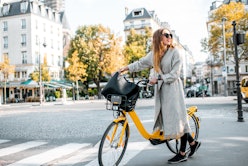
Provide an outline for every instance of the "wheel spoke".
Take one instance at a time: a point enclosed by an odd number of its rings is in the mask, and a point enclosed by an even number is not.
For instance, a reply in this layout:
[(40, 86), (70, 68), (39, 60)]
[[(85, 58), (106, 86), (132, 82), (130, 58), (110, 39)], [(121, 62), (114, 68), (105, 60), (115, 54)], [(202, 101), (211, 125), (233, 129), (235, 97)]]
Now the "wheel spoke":
[[(112, 122), (106, 130), (102, 138), (99, 148), (98, 158), (99, 164), (101, 166), (103, 165), (106, 166), (118, 165), (122, 158), (125, 152), (127, 145), (128, 138), (129, 132), (129, 128), (127, 125), (125, 129), (123, 126), (123, 122), (116, 122), (118, 123)], [(124, 129), (124, 133), (123, 131)]]

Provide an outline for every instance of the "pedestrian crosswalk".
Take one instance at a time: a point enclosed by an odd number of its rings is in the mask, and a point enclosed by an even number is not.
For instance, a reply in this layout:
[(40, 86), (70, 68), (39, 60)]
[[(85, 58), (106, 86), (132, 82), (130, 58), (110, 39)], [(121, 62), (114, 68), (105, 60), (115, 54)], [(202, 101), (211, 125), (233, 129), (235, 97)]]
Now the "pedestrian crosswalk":
[[(67, 143), (59, 145), (50, 146), (48, 142), (40, 140), (34, 141), (28, 141), (20, 143), (16, 143), (15, 141), (7, 140), (0, 140), (0, 166), (4, 165), (11, 166), (71, 166), (75, 165), (96, 166), (98, 165), (98, 159), (97, 159), (99, 143), (93, 146), (89, 143)], [(129, 142), (125, 156), (122, 161), (120, 165), (124, 165), (133, 158), (145, 148), (149, 145), (148, 141), (144, 142)], [(43, 150), (37, 153), (35, 149), (39, 149), (42, 147)], [(36, 153), (31, 153), (26, 151), (30, 151), (31, 150)]]
[(19, 144), (12, 146), (6, 148), (0, 149), (0, 156), (11, 155), (9, 154), (15, 153), (26, 150), (27, 149), (31, 148), (45, 144), (46, 144), (46, 142), (42, 142), (36, 141), (37, 142), (33, 141), (29, 141), (31, 142), (27, 142), (25, 143)]

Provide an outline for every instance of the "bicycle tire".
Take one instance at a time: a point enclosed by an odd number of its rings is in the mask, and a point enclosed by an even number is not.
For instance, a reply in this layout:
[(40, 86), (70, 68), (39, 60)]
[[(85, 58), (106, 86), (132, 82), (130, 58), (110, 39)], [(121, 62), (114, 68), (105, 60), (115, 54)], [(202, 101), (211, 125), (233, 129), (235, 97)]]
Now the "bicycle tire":
[[(193, 140), (197, 140), (199, 135), (199, 126), (197, 118), (194, 114), (192, 116), (188, 116), (189, 118), (189, 122), (191, 130), (191, 136), (195, 139)], [(166, 144), (169, 150), (173, 153), (178, 154), (180, 149), (180, 139), (172, 139), (170, 140), (166, 140)], [(190, 148), (188, 144), (187, 143), (186, 152), (187, 154), (190, 150)]]
[[(100, 166), (106, 166), (115, 165), (117, 166), (121, 161), (123, 157), (127, 147), (129, 136), (129, 129), (128, 123), (125, 129), (124, 138), (123, 136), (121, 146), (118, 146), (118, 143), (120, 139), (121, 132), (123, 128), (124, 121), (120, 121), (118, 122), (112, 122), (105, 131), (100, 143), (98, 154), (98, 162)], [(110, 142), (109, 141), (112, 135), (113, 136), (113, 140), (114, 141)], [(115, 133), (113, 133), (113, 132), (116, 126), (117, 127)]]

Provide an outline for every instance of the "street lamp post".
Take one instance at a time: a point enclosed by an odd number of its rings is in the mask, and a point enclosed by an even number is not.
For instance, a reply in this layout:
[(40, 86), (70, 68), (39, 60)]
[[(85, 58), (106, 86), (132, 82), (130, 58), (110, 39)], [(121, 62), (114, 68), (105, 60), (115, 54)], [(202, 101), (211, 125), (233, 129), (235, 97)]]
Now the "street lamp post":
[[(43, 95), (42, 90), (42, 77), (41, 62), (41, 57), (40, 44), (40, 40), (39, 43), (39, 90), (40, 94), (39, 92), (40, 97), (39, 101), (40, 99), (40, 104), (42, 104)], [(43, 47), (46, 47), (46, 45), (47, 44), (43, 43)]]
[(236, 22), (234, 21), (232, 22), (233, 28), (233, 39), (235, 52), (235, 56), (236, 68), (235, 66), (236, 74), (236, 78), (237, 94), (238, 109), (237, 113), (238, 111), (238, 120), (236, 121), (240, 122), (244, 122), (243, 115), (242, 107), (241, 96), (240, 83), (239, 66), (239, 61), (237, 47), (238, 44), (243, 44), (242, 42), (238, 41), (237, 40), (236, 26)]
[(224, 63), (223, 73), (224, 83), (224, 96), (227, 96), (228, 95), (227, 90), (227, 72), (226, 57), (226, 46), (225, 31), (225, 21), (227, 20), (224, 16), (222, 19), (223, 36), (223, 52), (224, 56), (223, 57), (224, 61), (223, 59)]

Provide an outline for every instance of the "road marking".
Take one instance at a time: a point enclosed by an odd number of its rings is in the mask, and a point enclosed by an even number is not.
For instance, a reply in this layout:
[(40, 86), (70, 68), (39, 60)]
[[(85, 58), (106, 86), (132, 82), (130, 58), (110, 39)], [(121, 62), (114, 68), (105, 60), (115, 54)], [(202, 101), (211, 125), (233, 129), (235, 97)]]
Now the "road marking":
[(0, 156), (10, 155), (11, 154), (26, 150), (30, 148), (36, 147), (44, 144), (47, 144), (47, 142), (31, 141), (29, 142), (23, 143), (8, 147), (9, 148), (4, 148), (0, 149)]
[(9, 165), (7, 166), (39, 166), (46, 163), (53, 161), (62, 157), (65, 157), (70, 154), (77, 151), (86, 146), (89, 146), (89, 144), (83, 144), (72, 143), (68, 144), (52, 149), (40, 154), (29, 157)]
[(5, 143), (11, 141), (9, 140), (0, 140), (0, 144)]
[[(149, 141), (145, 141), (147, 142), (132, 142), (128, 143), (126, 151), (122, 160), (120, 164), (118, 165), (126, 165), (128, 162), (149, 145), (150, 145)], [(96, 158), (96, 159), (92, 161), (86, 165), (84, 166), (94, 166), (98, 165), (98, 158)]]
[(84, 162), (92, 160), (92, 158), (96, 156), (98, 152), (99, 143), (101, 142), (98, 142), (94, 147), (89, 149), (80, 151), (79, 153), (67, 159), (62, 161), (57, 164), (54, 164), (54, 166), (65, 166), (72, 165), (82, 162)]

